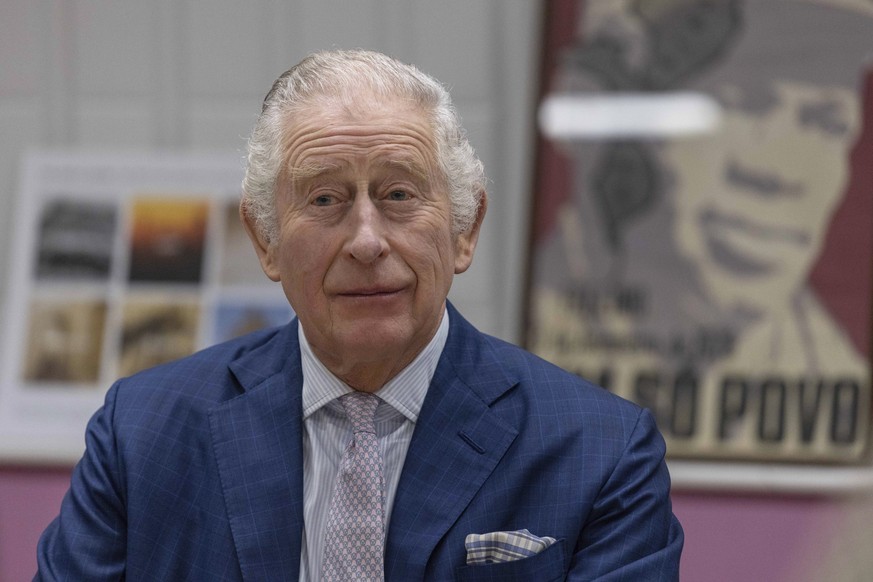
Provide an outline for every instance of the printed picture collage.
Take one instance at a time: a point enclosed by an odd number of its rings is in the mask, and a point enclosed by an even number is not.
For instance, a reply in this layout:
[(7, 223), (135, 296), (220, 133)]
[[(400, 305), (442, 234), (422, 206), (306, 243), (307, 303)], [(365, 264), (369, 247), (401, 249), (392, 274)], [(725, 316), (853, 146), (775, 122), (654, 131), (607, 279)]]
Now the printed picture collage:
[(123, 158), (52, 155), (38, 156), (27, 161), (16, 222), (15, 250), (10, 262), (11, 289), (7, 298), (3, 382), (0, 386), (0, 417), (23, 418), (31, 411), (38, 419), (54, 408), (55, 417), (70, 409), (74, 415), (98, 402), (114, 380), (259, 328), (287, 323), (293, 315), (279, 284), (266, 278), (238, 216), (242, 162), (235, 157), (195, 158)]

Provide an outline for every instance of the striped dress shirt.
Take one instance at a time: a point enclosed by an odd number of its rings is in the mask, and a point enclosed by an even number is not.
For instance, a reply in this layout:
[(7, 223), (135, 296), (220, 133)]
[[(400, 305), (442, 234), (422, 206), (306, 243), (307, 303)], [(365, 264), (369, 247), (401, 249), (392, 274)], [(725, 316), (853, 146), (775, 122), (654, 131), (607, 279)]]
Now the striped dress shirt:
[[(303, 410), (304, 526), (301, 554), (300, 580), (305, 582), (319, 580), (321, 569), (324, 535), (334, 482), (345, 447), (352, 438), (352, 427), (338, 398), (352, 389), (330, 372), (314, 355), (298, 323), (303, 380), (302, 396)], [(415, 359), (376, 393), (380, 400), (376, 411), (375, 426), (384, 465), (385, 497), (384, 502), (386, 535), (397, 486), (418, 415), (445, 344), (449, 328), (448, 313), (444, 312), (440, 326), (432, 339)]]

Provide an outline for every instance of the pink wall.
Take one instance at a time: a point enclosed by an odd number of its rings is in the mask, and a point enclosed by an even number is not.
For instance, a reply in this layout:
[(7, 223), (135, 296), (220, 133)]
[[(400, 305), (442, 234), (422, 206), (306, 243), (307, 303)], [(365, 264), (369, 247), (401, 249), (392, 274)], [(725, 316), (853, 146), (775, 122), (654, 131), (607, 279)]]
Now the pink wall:
[[(699, 582), (735, 580), (780, 582), (797, 579), (805, 564), (818, 562), (827, 545), (820, 542), (829, 539), (840, 518), (843, 506), (838, 501), (822, 497), (786, 497), (715, 495), (686, 492), (674, 493), (674, 510), (685, 528), (686, 540), (681, 569), (683, 581)], [(56, 513), (69, 481), (69, 469), (59, 469), (0, 467), (0, 581), (30, 580), (35, 570), (35, 547), (40, 534)]]
[(30, 580), (33, 576), (36, 566), (35, 547), (40, 534), (57, 513), (63, 496), (68, 486), (70, 475), (69, 469), (61, 469), (0, 467), (0, 581), (11, 582)]
[(692, 581), (723, 581), (730, 580), (783, 582), (813, 580), (802, 576), (806, 565), (818, 563), (822, 556), (814, 554), (822, 551), (820, 543), (840, 520), (842, 505), (839, 501), (825, 497), (712, 495), (686, 492), (674, 494), (674, 511), (685, 529), (686, 541), (681, 567), (682, 579)]

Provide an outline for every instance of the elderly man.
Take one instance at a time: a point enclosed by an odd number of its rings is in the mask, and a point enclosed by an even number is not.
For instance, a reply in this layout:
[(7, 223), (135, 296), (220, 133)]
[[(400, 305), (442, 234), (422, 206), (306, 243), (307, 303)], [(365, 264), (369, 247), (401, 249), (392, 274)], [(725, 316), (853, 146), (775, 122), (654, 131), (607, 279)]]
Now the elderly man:
[(77, 467), (59, 515), (40, 540), (38, 580), (534, 580), (580, 579), (675, 580), (684, 535), (671, 511), (663, 442), (649, 413), (505, 343), (477, 332), (446, 300), (454, 276), (470, 267), (486, 206), (484, 171), (463, 133), (447, 92), (430, 76), (378, 53), (356, 51), (313, 54), (275, 81), (251, 138), (241, 215), (266, 275), (281, 284), (298, 318), (285, 327), (256, 333), (117, 382), (88, 426), (86, 454)]

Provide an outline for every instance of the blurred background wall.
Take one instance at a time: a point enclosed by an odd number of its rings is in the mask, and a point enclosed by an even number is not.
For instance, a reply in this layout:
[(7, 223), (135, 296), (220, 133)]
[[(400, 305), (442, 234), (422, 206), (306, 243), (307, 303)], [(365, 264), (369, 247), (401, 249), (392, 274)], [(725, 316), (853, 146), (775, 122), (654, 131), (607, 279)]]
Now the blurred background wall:
[[(0, 300), (7, 294), (12, 230), (22, 155), (30, 148), (84, 151), (238, 151), (241, 157), (245, 139), (272, 80), (311, 50), (362, 47), (383, 51), (415, 64), (448, 84), (491, 179), (489, 211), (473, 270), (456, 280), (451, 299), (482, 330), (519, 343), (534, 150), (533, 113), (538, 89), (542, 4), (532, 0), (328, 0), (156, 0), (147, 3), (128, 0), (5, 0), (0, 10), (0, 212)], [(816, 580), (812, 565), (853, 556), (851, 547), (836, 545), (852, 527), (863, 529), (863, 501), (842, 497), (725, 493), (715, 494), (679, 487), (674, 494), (674, 508), (687, 533), (682, 569), (684, 580)], [(35, 547), (39, 534), (57, 512), (71, 468), (0, 464), (0, 581), (28, 580), (35, 570)]]

